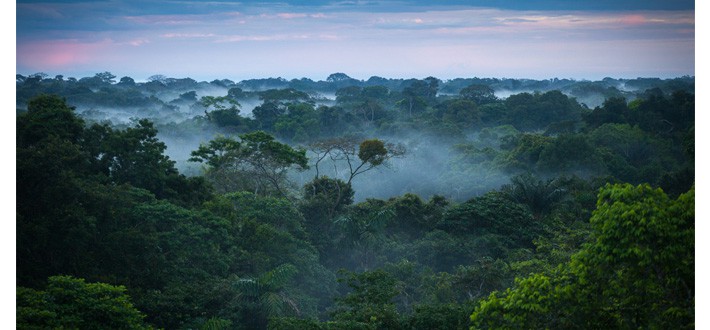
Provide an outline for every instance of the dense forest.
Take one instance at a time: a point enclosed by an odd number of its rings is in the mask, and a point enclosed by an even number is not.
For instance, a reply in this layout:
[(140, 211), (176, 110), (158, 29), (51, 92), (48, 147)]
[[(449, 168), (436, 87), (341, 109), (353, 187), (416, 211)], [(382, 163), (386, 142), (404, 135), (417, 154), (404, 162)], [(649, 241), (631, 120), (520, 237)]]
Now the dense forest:
[(695, 328), (694, 77), (618, 79), (596, 81), (463, 78), (450, 80), (370, 78), (362, 81), (337, 72), (323, 80), (274, 78), (233, 81), (221, 78), (209, 82), (155, 75), (142, 82), (104, 72), (80, 79), (16, 74), (16, 313), (18, 329), (72, 328), (87, 329), (384, 329)]

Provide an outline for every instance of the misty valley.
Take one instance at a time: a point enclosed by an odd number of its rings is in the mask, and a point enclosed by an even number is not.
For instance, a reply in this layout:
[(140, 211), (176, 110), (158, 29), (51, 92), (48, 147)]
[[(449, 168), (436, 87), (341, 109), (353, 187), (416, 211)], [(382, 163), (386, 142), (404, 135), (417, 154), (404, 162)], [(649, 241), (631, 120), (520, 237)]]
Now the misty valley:
[(17, 328), (142, 329), (567, 329), (694, 328), (695, 310), (695, 131), (695, 77), (584, 80), (558, 79), (540, 80), (503, 78), (397, 79), (374, 76), (364, 81), (336, 72), (324, 80), (269, 78), (203, 81), (154, 75), (143, 81), (104, 72), (88, 77), (51, 77), (43, 73), (16, 76), (16, 242)]

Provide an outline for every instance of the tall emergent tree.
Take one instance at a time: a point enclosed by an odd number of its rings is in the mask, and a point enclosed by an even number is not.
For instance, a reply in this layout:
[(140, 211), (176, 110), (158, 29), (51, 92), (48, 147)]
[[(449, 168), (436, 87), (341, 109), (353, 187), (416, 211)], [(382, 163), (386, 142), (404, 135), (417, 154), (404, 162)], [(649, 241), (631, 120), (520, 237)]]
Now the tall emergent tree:
[(316, 158), (314, 166), (316, 170), (316, 179), (320, 174), (320, 165), (323, 160), (330, 159), (336, 176), (340, 176), (338, 166), (345, 166), (347, 171), (343, 173), (343, 178), (347, 178), (346, 184), (350, 185), (354, 177), (384, 164), (390, 159), (403, 156), (406, 152), (404, 146), (397, 144), (388, 143), (379, 139), (370, 139), (357, 142), (357, 139), (352, 137), (342, 137), (320, 141), (311, 144), (311, 150), (316, 154)]

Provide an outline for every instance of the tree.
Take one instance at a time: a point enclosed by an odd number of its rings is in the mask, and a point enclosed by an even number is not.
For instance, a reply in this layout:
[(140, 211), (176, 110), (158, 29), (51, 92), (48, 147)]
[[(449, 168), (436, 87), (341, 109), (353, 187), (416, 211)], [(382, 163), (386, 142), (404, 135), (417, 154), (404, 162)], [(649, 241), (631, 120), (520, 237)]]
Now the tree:
[(545, 145), (539, 155), (536, 167), (540, 172), (547, 173), (576, 173), (579, 175), (592, 175), (598, 173), (604, 173), (603, 168), (603, 161), (590, 141), (588, 135), (580, 134), (561, 134), (551, 140), (549, 144)]
[(486, 85), (478, 84), (472, 84), (460, 90), (459, 95), (464, 99), (474, 101), (478, 105), (482, 105), (487, 103), (491, 103), (497, 101), (497, 97), (496, 97), (493, 89)]
[(135, 85), (135, 81), (133, 78), (126, 76), (125, 76), (121, 78), (118, 84), (118, 85), (130, 87), (134, 87)]
[(337, 216), (344, 211), (347, 206), (353, 203), (354, 191), (351, 186), (339, 179), (333, 179), (326, 176), (320, 176), (307, 183), (303, 187), (303, 201), (300, 208), (303, 213), (306, 220), (305, 224), (309, 233), (313, 233), (311, 241), (322, 254), (329, 248), (332, 239), (333, 221)]
[(313, 101), (307, 93), (293, 89), (294, 88), (288, 88), (286, 89), (271, 89), (260, 92), (258, 94), (260, 98), (263, 102), (263, 104), (270, 103), (274, 103), (280, 105), (286, 105), (294, 103), (307, 102)]
[(158, 132), (153, 123), (145, 119), (140, 119), (135, 126), (122, 130), (115, 130), (107, 125), (92, 125), (85, 133), (86, 138), (85, 147), (91, 155), (91, 162), (114, 182), (119, 183), (129, 183), (134, 186), (146, 189), (154, 193), (160, 198), (174, 197), (175, 191), (169, 180), (187, 180), (180, 176), (172, 161), (164, 153), (168, 147), (156, 137)]
[(440, 116), (443, 121), (451, 123), (462, 128), (470, 128), (478, 126), (481, 121), (479, 111), (476, 103), (470, 100), (455, 99), (453, 100), (447, 101), (437, 106), (437, 116)]
[(435, 228), (441, 217), (448, 202), (441, 196), (433, 196), (430, 201), (425, 203), (417, 194), (407, 193), (402, 196), (396, 198), (392, 198), (387, 202), (393, 206), (395, 214), (393, 220), (387, 225), (388, 233), (401, 235), (406, 234), (412, 239), (418, 238)]
[(511, 178), (511, 183), (501, 187), (501, 192), (512, 201), (516, 203), (528, 206), (536, 218), (539, 219), (544, 215), (548, 214), (567, 196), (567, 192), (563, 188), (558, 186), (554, 180), (543, 181), (536, 178), (532, 175), (528, 173)]
[(286, 112), (286, 107), (283, 107), (275, 103), (269, 102), (264, 102), (263, 104), (256, 107), (251, 111), (255, 119), (259, 124), (262, 129), (268, 130), (272, 129), (280, 116)]
[(348, 74), (342, 73), (333, 73), (328, 76), (326, 80), (328, 82), (337, 82), (351, 80), (352, 78), (347, 75)]
[(237, 293), (236, 300), (244, 309), (245, 319), (251, 329), (266, 329), (268, 318), (282, 316), (300, 316), (299, 303), (290, 296), (286, 287), (288, 283), (297, 272), (297, 270), (293, 265), (287, 264), (283, 264), (255, 278), (245, 278), (239, 279), (233, 282), (233, 286)]
[(262, 131), (257, 131), (240, 135), (240, 141), (227, 137), (217, 137), (206, 145), (202, 144), (199, 148), (191, 153), (190, 161), (205, 162), (209, 165), (207, 175), (217, 188), (223, 191), (234, 191), (240, 189), (249, 189), (257, 193), (268, 195), (270, 194), (285, 195), (289, 184), (286, 174), (289, 169), (304, 170), (308, 168), (305, 150), (292, 148), (275, 140), (274, 137)]
[(401, 284), (390, 274), (382, 270), (375, 270), (358, 274), (345, 271), (341, 273), (347, 277), (338, 280), (345, 282), (353, 290), (344, 297), (336, 299), (336, 307), (332, 314), (334, 320), (341, 322), (355, 322), (374, 325), (374, 329), (399, 329), (403, 328), (401, 317), (397, 311), (395, 305), (392, 301), (401, 291)]
[(553, 138), (538, 134), (530, 133), (521, 133), (514, 135), (506, 135), (499, 140), (501, 141), (500, 148), (504, 151), (496, 157), (496, 161), (505, 169), (510, 171), (519, 170), (531, 170), (540, 159), (541, 154), (548, 146), (554, 142)]
[(531, 130), (542, 129), (555, 122), (572, 120), (576, 121), (580, 120), (582, 108), (575, 99), (571, 99), (557, 90), (553, 90), (540, 94), (523, 93), (512, 95), (505, 100), (505, 104), (507, 108), (507, 123), (511, 124), (520, 130)]
[(240, 88), (236, 87), (233, 87), (229, 89), (227, 95), (228, 97), (236, 100), (236, 99), (240, 98), (245, 97), (245, 95), (244, 91)]
[(385, 228), (395, 214), (391, 206), (385, 205), (383, 201), (373, 199), (369, 199), (364, 202), (359, 203), (352, 208), (349, 213), (336, 219), (335, 224), (338, 228), (338, 236), (336, 239), (339, 249), (350, 249), (349, 260), (342, 258), (361, 269), (366, 270), (371, 269), (377, 261), (378, 257), (383, 251), (386, 232)]
[(436, 96), (438, 89), (439, 80), (433, 77), (429, 77), (424, 80), (419, 80), (415, 79), (406, 87), (402, 90), (403, 99), (397, 102), (401, 109), (408, 111), (409, 117), (415, 112), (423, 112), (428, 104), (427, 102), (433, 102)]
[(113, 84), (115, 81), (116, 76), (113, 74), (107, 71), (99, 73), (98, 73), (94, 76), (99, 79), (100, 79), (100, 81), (106, 84)]
[(46, 291), (38, 291), (30, 288), (18, 287), (16, 293), (17, 297), (16, 324), (18, 329), (40, 329), (44, 328), (63, 329), (149, 329), (153, 328), (143, 322), (144, 315), (134, 307), (123, 286), (114, 286), (103, 283), (86, 283), (84, 279), (76, 278), (69, 276), (53, 276), (48, 279)]
[(469, 329), (469, 322), (470, 309), (467, 305), (452, 303), (447, 304), (424, 304), (415, 307), (413, 315), (408, 320), (409, 329), (418, 330), (465, 330)]
[(17, 143), (18, 147), (24, 147), (41, 142), (46, 139), (53, 137), (73, 143), (78, 143), (83, 134), (84, 126), (84, 121), (74, 113), (75, 108), (68, 106), (65, 99), (59, 97), (54, 95), (41, 95), (29, 101), (27, 108), (27, 112), (17, 118)]
[(592, 112), (583, 114), (583, 118), (589, 129), (593, 129), (607, 123), (618, 123), (620, 124), (629, 122), (630, 116), (629, 109), (625, 98), (621, 97), (612, 97), (607, 99), (606, 99), (601, 107), (596, 107)]
[(165, 84), (168, 78), (167, 76), (161, 74), (158, 74), (148, 77), (148, 81), (151, 82), (157, 82), (163, 84)]
[(442, 220), (436, 227), (457, 236), (470, 236), (472, 242), (477, 243), (480, 247), (475, 251), (483, 256), (490, 256), (496, 258), (503, 257), (507, 249), (523, 247), (529, 248), (533, 247), (533, 240), (543, 232), (543, 227), (533, 216), (528, 209), (518, 203), (512, 203), (503, 194), (493, 191), (448, 209)]
[(178, 99), (184, 101), (189, 101), (193, 102), (197, 101), (197, 95), (196, 91), (189, 91), (179, 95)]
[(303, 142), (319, 135), (319, 123), (318, 116), (312, 104), (308, 103), (296, 103), (287, 105), (286, 112), (278, 117), (273, 127), (280, 137), (290, 141)]
[(206, 109), (205, 114), (209, 120), (215, 122), (219, 127), (230, 126), (236, 126), (240, 124), (241, 118), (239, 115), (239, 102), (235, 99), (228, 96), (214, 97), (216, 96), (203, 96), (200, 100), (200, 104)]
[(316, 160), (314, 166), (316, 170), (316, 178), (320, 175), (319, 168), (321, 162), (327, 158), (331, 160), (337, 176), (338, 174), (338, 163), (344, 162), (347, 167), (347, 173), (343, 174), (348, 178), (346, 182), (349, 186), (356, 176), (385, 164), (390, 159), (403, 156), (406, 152), (403, 146), (385, 142), (376, 138), (372, 139), (364, 140), (358, 143), (356, 139), (352, 137), (342, 137), (327, 140), (319, 141), (312, 144), (310, 148), (316, 155)]
[(474, 328), (616, 328), (620, 329), (643, 328), (693, 328), (695, 311), (694, 244), (695, 201), (693, 188), (673, 201), (659, 189), (654, 189), (647, 185), (607, 185), (599, 191), (597, 207), (590, 220), (593, 229), (591, 241), (587, 244), (566, 263), (547, 274), (536, 274), (517, 280), (515, 286), (501, 293), (493, 293), (477, 307), (471, 316)]
[(389, 95), (389, 89), (383, 86), (372, 86), (362, 87), (353, 85), (338, 89), (336, 92), (336, 101), (338, 105), (348, 108), (355, 114), (362, 115), (362, 119), (368, 122), (373, 122), (377, 119), (383, 118), (386, 113), (382, 103)]

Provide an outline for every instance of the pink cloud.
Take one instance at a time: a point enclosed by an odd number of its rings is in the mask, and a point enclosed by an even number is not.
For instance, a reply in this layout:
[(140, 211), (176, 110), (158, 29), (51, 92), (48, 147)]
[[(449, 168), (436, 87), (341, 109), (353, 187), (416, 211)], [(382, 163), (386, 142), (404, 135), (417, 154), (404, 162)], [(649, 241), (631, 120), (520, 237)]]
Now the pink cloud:
[(107, 40), (91, 43), (83, 43), (76, 40), (52, 40), (46, 41), (31, 42), (17, 45), (17, 64), (25, 67), (32, 68), (55, 70), (71, 67), (75, 65), (89, 63), (97, 58), (96, 54), (112, 43)]
[(628, 25), (640, 25), (648, 22), (648, 19), (644, 16), (640, 14), (633, 14), (631, 15), (625, 15), (620, 17), (619, 20), (622, 23)]

